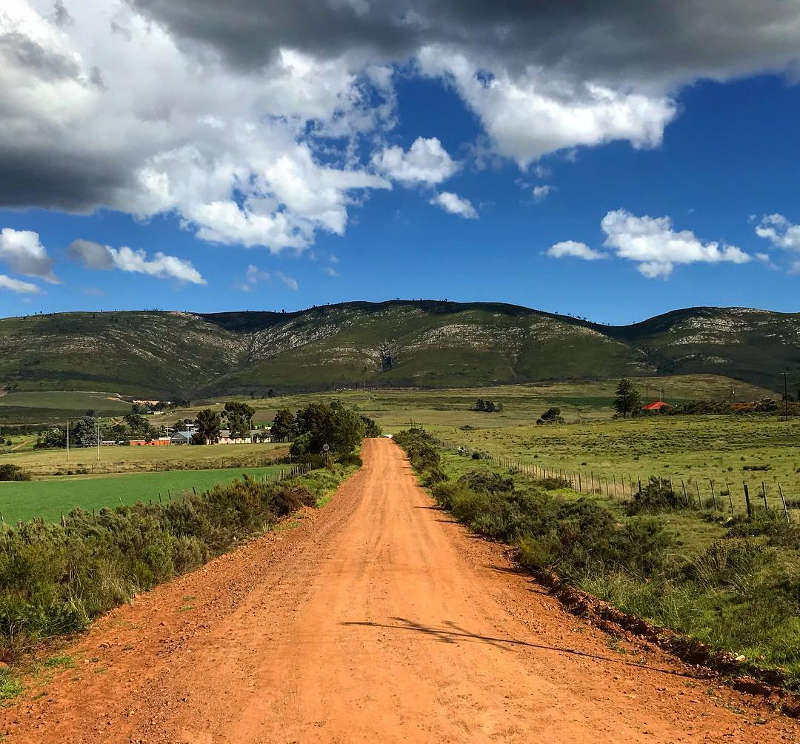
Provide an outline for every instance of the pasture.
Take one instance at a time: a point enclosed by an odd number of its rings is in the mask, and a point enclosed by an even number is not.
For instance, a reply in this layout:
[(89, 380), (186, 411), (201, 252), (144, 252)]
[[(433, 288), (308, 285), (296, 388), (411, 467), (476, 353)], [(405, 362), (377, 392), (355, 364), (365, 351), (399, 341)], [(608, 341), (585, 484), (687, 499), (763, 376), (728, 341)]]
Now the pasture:
[(195, 489), (200, 492), (219, 484), (229, 483), (246, 473), (255, 479), (274, 478), (283, 468), (279, 465), (256, 468), (235, 468), (107, 475), (101, 476), (71, 476), (48, 480), (17, 482), (0, 482), (0, 511), (6, 523), (14, 524), (37, 516), (54, 523), (77, 506), (86, 511), (124, 504), (163, 500), (179, 497), (183, 493)]
[(62, 423), (68, 418), (74, 418), (92, 410), (102, 416), (122, 415), (130, 411), (130, 403), (119, 399), (114, 393), (78, 391), (36, 391), (4, 392), (0, 396), (0, 424), (15, 424)]
[(263, 466), (288, 453), (287, 444), (259, 444), (239, 444), (208, 446), (191, 446), (187, 445), (161, 447), (147, 446), (141, 447), (119, 446), (101, 447), (98, 454), (97, 448), (70, 449), (69, 459), (65, 449), (19, 450), (0, 454), (0, 463), (10, 462), (18, 465), (35, 477), (75, 474), (91, 474), (160, 471), (210, 469), (233, 467), (252, 467)]

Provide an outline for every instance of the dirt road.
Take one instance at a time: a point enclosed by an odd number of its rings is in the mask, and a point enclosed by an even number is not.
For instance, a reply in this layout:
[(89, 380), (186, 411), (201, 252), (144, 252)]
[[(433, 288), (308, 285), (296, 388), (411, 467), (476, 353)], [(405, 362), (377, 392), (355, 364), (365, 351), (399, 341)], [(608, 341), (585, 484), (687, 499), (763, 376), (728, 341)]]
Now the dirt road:
[(630, 642), (615, 643), (582, 620), (571, 617), (535, 583), (515, 573), (499, 547), (473, 538), (439, 511), (416, 484), (402, 452), (389, 440), (366, 440), (363, 453), (365, 465), (321, 511), (308, 511), (295, 521), (105, 616), (71, 653), (76, 666), (59, 671), (37, 699), (35, 687), (24, 700), (0, 712), (0, 728), (13, 742), (70, 743), (131, 742), (200, 744), (274, 742), (656, 742), (763, 742), (800, 740), (799, 725), (695, 674), (669, 658)]

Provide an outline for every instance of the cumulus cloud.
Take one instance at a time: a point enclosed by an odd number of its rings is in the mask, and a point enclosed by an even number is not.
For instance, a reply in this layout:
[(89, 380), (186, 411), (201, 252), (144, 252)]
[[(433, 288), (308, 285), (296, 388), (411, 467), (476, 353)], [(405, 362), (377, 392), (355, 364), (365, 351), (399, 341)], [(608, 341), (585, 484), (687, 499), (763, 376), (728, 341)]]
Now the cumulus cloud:
[(406, 184), (421, 183), (431, 185), (439, 184), (454, 174), (458, 167), (436, 137), (426, 139), (418, 136), (407, 152), (398, 146), (386, 148), (373, 156), (372, 161), (376, 169), (392, 179)]
[(0, 289), (6, 289), (17, 293), (30, 294), (38, 293), (40, 290), (38, 286), (34, 284), (12, 278), (6, 275), (0, 274)]
[(45, 248), (40, 241), (39, 234), (33, 231), (17, 230), (10, 228), (3, 228), (0, 232), (0, 261), (5, 262), (15, 272), (29, 276), (40, 278), (51, 283), (58, 283), (58, 278), (53, 274), (52, 261)]
[(542, 202), (545, 199), (553, 192), (554, 188), (553, 186), (546, 184), (541, 185), (533, 186), (532, 193), (535, 201), (538, 203)]
[[(778, 213), (762, 216), (755, 228), (756, 235), (769, 241), (773, 247), (794, 254), (800, 253), (800, 225), (791, 223), (786, 217)], [(789, 268), (790, 273), (800, 273), (800, 258), (795, 257), (790, 263)], [(773, 268), (777, 268), (768, 255), (764, 254), (757, 254), (760, 259), (769, 263)], [(756, 217), (751, 217), (751, 221), (755, 221)], [(761, 259), (762, 255), (766, 257)]]
[(703, 243), (690, 230), (674, 231), (669, 217), (654, 218), (647, 216), (638, 217), (623, 209), (607, 212), (600, 224), (606, 235), (605, 246), (614, 250), (618, 257), (637, 262), (639, 271), (647, 278), (669, 278), (676, 264), (731, 262), (739, 265), (751, 261), (751, 256), (735, 246), (711, 242)]
[(568, 240), (556, 243), (550, 247), (546, 253), (547, 255), (555, 258), (572, 257), (590, 261), (606, 258), (607, 254), (593, 249), (583, 242)]
[(161, 279), (175, 279), (179, 281), (202, 285), (208, 284), (200, 273), (196, 270), (190, 261), (167, 255), (161, 252), (156, 252), (151, 259), (144, 250), (136, 250), (123, 246), (117, 249), (88, 240), (79, 239), (72, 242), (68, 249), (68, 255), (73, 259), (92, 269), (105, 270), (117, 269), (125, 272), (142, 274)]
[(476, 219), (479, 215), (469, 200), (454, 193), (445, 191), (438, 194), (431, 199), (429, 203), (440, 207), (449, 213), (454, 214), (469, 219)]

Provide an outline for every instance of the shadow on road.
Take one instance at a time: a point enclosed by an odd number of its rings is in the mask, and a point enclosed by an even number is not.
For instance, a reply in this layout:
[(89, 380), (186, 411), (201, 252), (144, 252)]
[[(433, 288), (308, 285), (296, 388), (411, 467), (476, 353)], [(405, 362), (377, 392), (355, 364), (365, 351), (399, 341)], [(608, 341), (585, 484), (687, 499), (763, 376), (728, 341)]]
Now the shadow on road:
[(665, 668), (661, 668), (622, 659), (585, 652), (574, 649), (539, 644), (517, 639), (494, 637), (473, 633), (450, 621), (443, 621), (444, 627), (426, 626), (403, 617), (391, 617), (395, 624), (366, 621), (346, 621), (339, 624), (346, 626), (357, 626), (416, 632), (429, 636), (442, 643), (456, 644), (460, 642), (481, 642), (508, 651), (508, 646), (518, 646), (589, 658), (647, 670), (669, 675), (695, 679), (705, 678), (703, 674), (694, 674)]

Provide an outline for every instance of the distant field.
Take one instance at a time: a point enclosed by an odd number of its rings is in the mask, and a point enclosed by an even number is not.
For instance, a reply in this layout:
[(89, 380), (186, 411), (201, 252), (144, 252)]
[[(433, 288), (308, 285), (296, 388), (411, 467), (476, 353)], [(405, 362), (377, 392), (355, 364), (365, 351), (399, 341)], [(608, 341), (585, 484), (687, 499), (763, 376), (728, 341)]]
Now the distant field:
[[(287, 444), (268, 444), (199, 446), (139, 447), (120, 446), (101, 447), (98, 461), (96, 448), (71, 449), (68, 461), (65, 449), (53, 450), (28, 450), (8, 451), (0, 455), (0, 464), (10, 462), (18, 465), (35, 476), (60, 475), (85, 469), (92, 473), (105, 473), (224, 468), (234, 465), (252, 467), (261, 466), (289, 452)], [(21, 442), (26, 438), (18, 438)]]
[(9, 392), (0, 396), (0, 423), (19, 423), (24, 424), (61, 422), (70, 417), (75, 417), (89, 410), (94, 410), (100, 415), (120, 415), (130, 411), (130, 404), (115, 397), (113, 393), (74, 391), (53, 391), (31, 392)]
[[(412, 420), (430, 428), (469, 425), (490, 429), (533, 423), (549, 406), (559, 406), (567, 422), (607, 420), (613, 415), (612, 403), (617, 380), (601, 381), (574, 381), (436, 390), (408, 389), (373, 390), (348, 390), (324, 393), (301, 394), (271, 398), (237, 398), (256, 408), (256, 423), (270, 423), (277, 409), (288, 408), (293, 411), (312, 401), (337, 399), (376, 419), (388, 432), (405, 428)], [(669, 377), (634, 379), (644, 398), (657, 399), (663, 393), (666, 400), (673, 402), (696, 399), (717, 400), (755, 400), (776, 394), (768, 390), (719, 376), (701, 375), (684, 375)], [(505, 410), (501, 413), (488, 414), (471, 410), (478, 398), (489, 399), (503, 404)], [(197, 404), (187, 412), (182, 410), (165, 416), (167, 420), (194, 414), (202, 405)], [(211, 405), (221, 408), (221, 401), (210, 401)]]
[(281, 470), (281, 465), (259, 468), (225, 469), (179, 471), (152, 473), (109, 475), (99, 477), (73, 476), (50, 480), (22, 482), (0, 482), (0, 510), (6, 523), (12, 524), (38, 516), (48, 521), (58, 521), (62, 513), (66, 514), (77, 507), (87, 510), (159, 499), (159, 493), (166, 502), (169, 493), (174, 498), (194, 487), (199, 491), (211, 488), (216, 484), (230, 482), (245, 473), (255, 478), (273, 476)]

